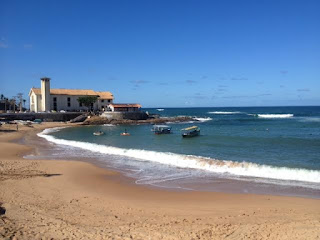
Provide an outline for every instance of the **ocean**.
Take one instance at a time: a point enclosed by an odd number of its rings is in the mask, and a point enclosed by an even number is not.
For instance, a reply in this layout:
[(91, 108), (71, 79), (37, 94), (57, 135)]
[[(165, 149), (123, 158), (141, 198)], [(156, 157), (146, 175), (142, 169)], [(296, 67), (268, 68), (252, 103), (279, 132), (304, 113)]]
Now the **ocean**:
[[(40, 153), (39, 157), (63, 159), (79, 158), (94, 162), (100, 166), (117, 170), (130, 177), (138, 184), (142, 184), (174, 190), (190, 190), (284, 195), (320, 198), (320, 107), (238, 107), (236, 108), (164, 108), (163, 112), (156, 109), (142, 109), (151, 113), (159, 114), (163, 117), (170, 116), (192, 116), (196, 121), (184, 123), (168, 123), (172, 128), (172, 134), (156, 135), (151, 131), (152, 125), (137, 125), (117, 126), (111, 125), (48, 129), (38, 135), (53, 144), (50, 150)], [(181, 137), (181, 129), (195, 125), (202, 129), (200, 136), (186, 139)], [(102, 131), (106, 134), (100, 136), (93, 136), (94, 131)], [(119, 136), (126, 129), (132, 136)]]

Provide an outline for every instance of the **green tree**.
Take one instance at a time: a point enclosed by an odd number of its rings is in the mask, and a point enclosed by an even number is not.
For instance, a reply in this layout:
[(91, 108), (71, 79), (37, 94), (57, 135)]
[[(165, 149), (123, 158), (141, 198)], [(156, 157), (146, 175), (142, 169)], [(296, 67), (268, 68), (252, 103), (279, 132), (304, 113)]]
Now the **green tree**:
[(96, 96), (83, 96), (85, 97), (80, 97), (76, 100), (78, 101), (80, 105), (85, 105), (83, 106), (87, 107), (87, 109), (88, 111), (90, 107), (96, 102), (98, 97)]

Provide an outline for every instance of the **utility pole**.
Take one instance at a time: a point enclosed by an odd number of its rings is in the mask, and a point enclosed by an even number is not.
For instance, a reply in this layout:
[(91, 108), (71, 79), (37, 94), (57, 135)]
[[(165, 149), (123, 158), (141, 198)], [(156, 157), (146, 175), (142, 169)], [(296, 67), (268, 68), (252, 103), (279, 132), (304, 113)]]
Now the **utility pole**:
[(18, 93), (17, 96), (19, 100), (19, 111), (22, 112), (22, 107), (23, 97), (23, 93)]

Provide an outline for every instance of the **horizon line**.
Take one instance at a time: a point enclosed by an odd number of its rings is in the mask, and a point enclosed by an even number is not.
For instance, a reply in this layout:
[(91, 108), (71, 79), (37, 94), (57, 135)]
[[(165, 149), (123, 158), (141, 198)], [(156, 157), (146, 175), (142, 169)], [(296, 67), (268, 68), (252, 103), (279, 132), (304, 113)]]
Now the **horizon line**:
[(216, 106), (198, 107), (141, 107), (144, 108), (153, 108), (157, 109), (166, 108), (246, 108), (263, 107), (320, 107), (320, 105), (278, 105), (274, 106)]

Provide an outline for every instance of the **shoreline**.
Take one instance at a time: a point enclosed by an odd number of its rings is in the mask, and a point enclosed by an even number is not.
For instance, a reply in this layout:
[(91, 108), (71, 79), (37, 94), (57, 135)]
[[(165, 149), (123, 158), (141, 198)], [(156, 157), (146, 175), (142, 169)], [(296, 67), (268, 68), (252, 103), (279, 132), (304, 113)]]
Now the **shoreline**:
[[(221, 239), (231, 236), (236, 239), (244, 239), (250, 236), (254, 238), (269, 239), (282, 239), (286, 237), (290, 239), (315, 239), (320, 237), (320, 200), (303, 198), (266, 195), (220, 193), (195, 191), (187, 192), (180, 192), (137, 185), (121, 174), (86, 162), (55, 160), (31, 160), (21, 158), (25, 153), (33, 151), (34, 147), (13, 142), (27, 134), (35, 135), (37, 130), (41, 130), (55, 125), (48, 123), (31, 130), (24, 126), (19, 132), (0, 132), (0, 178), (0, 199), (1, 205), (6, 211), (1, 217), (3, 223), (0, 223), (0, 236), (7, 238), (15, 236), (19, 239), (36, 239), (52, 237), (56, 239), (68, 238), (77, 239), (99, 238), (106, 239), (144, 239), (148, 238), (157, 239)], [(56, 125), (67, 126), (63, 123)]]
[[(226, 177), (204, 172), (204, 176), (196, 175), (189, 175), (180, 170), (176, 165), (172, 168), (177, 168), (174, 173), (180, 175), (176, 178), (171, 176), (174, 172), (166, 173), (159, 178), (160, 175), (154, 178), (150, 178), (153, 170), (143, 168), (142, 166), (137, 167), (126, 163), (122, 163), (116, 164), (111, 162), (116, 161), (120, 158), (130, 162), (131, 160), (130, 156), (126, 156), (123, 148), (117, 148), (120, 155), (105, 155), (106, 149), (102, 149), (103, 157), (99, 156), (99, 151), (94, 150), (92, 145), (89, 150), (80, 145), (80, 147), (74, 143), (70, 145), (65, 141), (61, 143), (58, 138), (54, 140), (45, 136), (39, 136), (39, 139), (46, 139), (48, 143), (54, 147), (52, 150), (47, 150), (45, 145), (41, 146), (46, 150), (40, 152), (40, 158), (50, 159), (50, 156), (57, 155), (56, 160), (60, 159), (82, 161), (93, 164), (98, 167), (115, 171), (122, 174), (136, 184), (151, 188), (162, 189), (166, 189), (172, 191), (185, 191), (210, 192), (268, 195), (279, 196), (300, 197), (305, 198), (320, 199), (320, 192), (316, 185), (312, 186), (315, 183), (301, 182), (294, 183), (284, 182), (280, 179), (264, 178), (261, 179), (248, 176), (244, 179), (238, 178), (235, 176)], [(70, 147), (71, 154), (64, 154), (62, 151), (65, 146)], [(156, 168), (157, 164), (161, 167), (162, 163), (153, 162), (151, 158), (150, 164)], [(99, 148), (105, 146), (97, 144), (93, 147)], [(28, 159), (40, 159), (37, 156), (31, 157)], [(140, 175), (141, 168), (144, 174)], [(142, 149), (133, 149), (137, 151)], [(189, 169), (183, 167), (180, 169)], [(271, 168), (274, 166), (266, 166)], [(163, 155), (161, 157), (166, 158)]]

